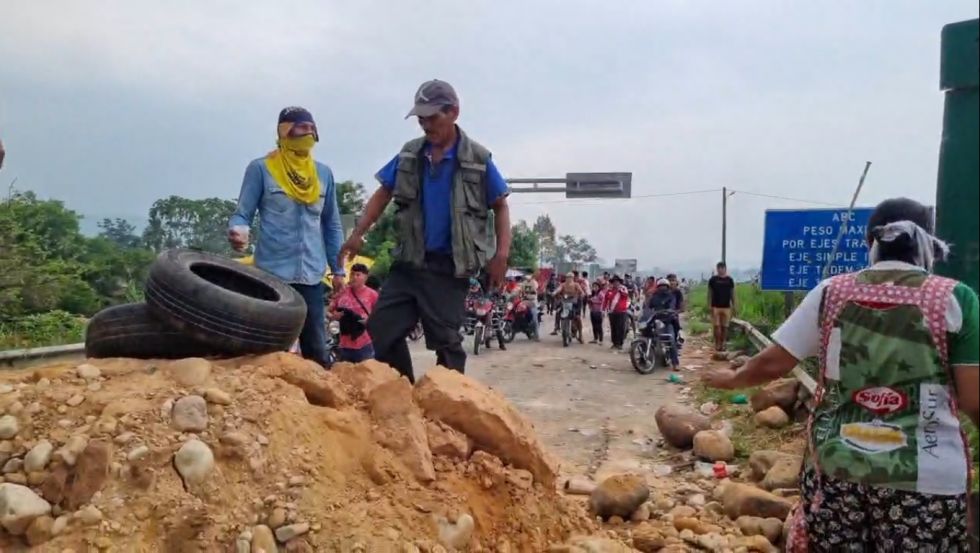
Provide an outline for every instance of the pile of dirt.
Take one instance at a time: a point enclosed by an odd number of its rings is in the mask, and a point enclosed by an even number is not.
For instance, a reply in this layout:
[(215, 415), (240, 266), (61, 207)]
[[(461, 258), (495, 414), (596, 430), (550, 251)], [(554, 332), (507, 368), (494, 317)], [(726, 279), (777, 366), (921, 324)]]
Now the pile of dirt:
[(0, 550), (17, 550), (28, 544), (54, 551), (281, 551), (541, 551), (596, 528), (581, 504), (556, 492), (557, 466), (534, 435), (533, 428), (496, 392), (455, 372), (433, 368), (414, 388), (387, 366), (374, 362), (337, 366), (331, 373), (288, 353), (213, 362), (197, 359), (166, 361), (110, 359), (5, 373), (0, 378)]

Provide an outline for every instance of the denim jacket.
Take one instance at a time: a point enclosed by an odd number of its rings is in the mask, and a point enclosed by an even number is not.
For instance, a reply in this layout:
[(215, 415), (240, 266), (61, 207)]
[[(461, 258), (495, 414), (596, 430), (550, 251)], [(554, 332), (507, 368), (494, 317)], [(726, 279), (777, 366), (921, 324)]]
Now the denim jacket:
[(316, 162), (321, 187), (320, 198), (314, 204), (306, 205), (289, 198), (267, 170), (264, 157), (252, 161), (246, 169), (236, 210), (229, 222), (229, 228), (236, 226), (250, 226), (257, 210), (260, 227), (254, 255), (255, 265), (289, 283), (311, 285), (320, 283), (325, 274), (328, 265), (334, 274), (341, 274), (344, 269), (337, 264), (338, 253), (343, 241), (343, 233), (332, 171), (324, 164)]

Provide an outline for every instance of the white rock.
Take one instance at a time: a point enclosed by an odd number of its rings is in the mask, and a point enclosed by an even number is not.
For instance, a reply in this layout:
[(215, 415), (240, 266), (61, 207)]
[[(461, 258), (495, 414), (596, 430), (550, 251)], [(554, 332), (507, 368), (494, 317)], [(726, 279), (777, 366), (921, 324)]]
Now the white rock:
[(40, 402), (31, 402), (26, 408), (26, 413), (30, 415), (36, 414), (42, 411), (43, 407)]
[(451, 523), (446, 520), (438, 520), (439, 532), (439, 538), (443, 545), (451, 549), (463, 549), (469, 542), (475, 525), (472, 516), (465, 513), (458, 517), (455, 524)]
[(171, 417), (174, 427), (181, 431), (199, 432), (207, 429), (208, 421), (207, 405), (205, 399), (196, 395), (190, 395), (179, 398), (174, 404)]
[(48, 387), (52, 384), (51, 383), (50, 379), (43, 377), (37, 381), (36, 386), (37, 388), (41, 388), (43, 389)]
[(26, 472), (34, 472), (43, 470), (50, 460), (54, 449), (52, 444), (47, 440), (41, 440), (24, 456), (24, 468)]
[(146, 456), (149, 452), (149, 447), (145, 445), (142, 445), (137, 447), (130, 451), (127, 455), (127, 460), (131, 462), (138, 460)]
[(24, 405), (19, 401), (14, 401), (7, 409), (7, 413), (12, 415), (16, 415), (24, 410)]
[(89, 505), (84, 508), (76, 512), (76, 517), (85, 525), (92, 525), (99, 522), (103, 519), (103, 515), (101, 511), (93, 505)]
[(4, 463), (2, 470), (3, 474), (7, 474), (16, 473), (22, 471), (23, 467), (23, 460), (20, 458), (11, 458)]
[(0, 523), (10, 533), (16, 535), (24, 533), (32, 521), (39, 516), (48, 515), (51, 511), (51, 505), (28, 487), (10, 483), (1, 483), (0, 488)]
[(11, 415), (5, 415), (0, 418), (0, 439), (10, 439), (17, 435), (20, 429), (18, 419)]
[(167, 399), (161, 406), (160, 412), (162, 419), (169, 420), (172, 414), (173, 407), (174, 403), (174, 399)]
[(52, 536), (55, 536), (61, 533), (66, 529), (69, 522), (70, 517), (67, 515), (63, 515), (56, 518), (52, 526), (51, 531)]
[(101, 370), (97, 367), (91, 364), (86, 363), (76, 367), (76, 372), (79, 377), (88, 380), (98, 379), (101, 375)]
[(284, 543), (296, 537), (307, 533), (310, 529), (310, 525), (307, 523), (299, 523), (283, 526), (282, 526), (275, 530), (275, 534), (276, 538), (279, 542)]
[(135, 436), (134, 432), (126, 431), (116, 436), (113, 440), (116, 444), (124, 445), (132, 440)]
[(79, 405), (85, 401), (85, 397), (80, 394), (75, 394), (69, 398), (66, 402), (67, 406), (75, 407)]
[(185, 484), (190, 489), (203, 483), (210, 474), (214, 467), (214, 457), (210, 448), (199, 440), (193, 439), (184, 443), (175, 456), (175, 465)]
[(6, 394), (10, 393), (14, 391), (14, 387), (12, 385), (8, 384), (4, 383), (6, 384), (0, 384), (0, 395)]

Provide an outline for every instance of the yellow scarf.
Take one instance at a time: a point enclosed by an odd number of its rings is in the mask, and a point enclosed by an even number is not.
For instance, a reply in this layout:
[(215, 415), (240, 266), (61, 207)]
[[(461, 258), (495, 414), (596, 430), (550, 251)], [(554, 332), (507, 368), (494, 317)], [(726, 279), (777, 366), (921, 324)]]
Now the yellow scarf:
[(269, 153), (266, 158), (266, 167), (276, 182), (292, 200), (305, 204), (313, 204), (319, 199), (321, 187), (315, 162), (310, 153), (315, 142), (315, 138), (311, 134), (300, 137), (281, 137), (277, 142), (277, 149)]

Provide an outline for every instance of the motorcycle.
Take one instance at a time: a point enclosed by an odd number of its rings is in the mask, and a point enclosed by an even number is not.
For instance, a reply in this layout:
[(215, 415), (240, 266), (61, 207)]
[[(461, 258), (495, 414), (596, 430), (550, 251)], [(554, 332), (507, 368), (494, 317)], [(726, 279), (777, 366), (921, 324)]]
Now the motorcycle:
[(462, 327), (461, 327), (460, 332), (465, 336), (469, 336), (473, 334), (477, 323), (476, 306), (477, 300), (472, 297), (467, 297), (465, 305), (465, 313)]
[(663, 319), (676, 315), (676, 311), (668, 310), (659, 310), (652, 313), (645, 319), (639, 323), (640, 335), (630, 344), (630, 357), (631, 363), (637, 372), (644, 375), (652, 373), (655, 369), (669, 366), (670, 361), (677, 346), (671, 324)]
[(327, 327), (326, 346), (326, 357), (328, 366), (331, 366), (338, 361), (338, 355), (337, 351), (339, 347), (340, 325), (338, 321), (330, 321)]
[(408, 339), (414, 342), (416, 342), (424, 336), (424, 332), (423, 327), (421, 321), (418, 321), (413, 329), (408, 333)]
[(488, 298), (479, 299), (474, 301), (473, 310), (475, 321), (473, 325), (473, 351), (474, 355), (479, 355), (481, 346), (489, 347), (490, 341), (490, 335), (494, 328), (493, 318), (494, 316), (494, 302)]
[(559, 304), (559, 314), (560, 320), (559, 324), (563, 347), (567, 347), (576, 336), (581, 344), (583, 340), (581, 333), (581, 328), (575, 328), (574, 321), (579, 313), (573, 296), (563, 295)]
[(538, 336), (536, 327), (531, 323), (531, 311), (526, 303), (517, 298), (508, 302), (504, 317), (503, 330), (503, 336), (506, 343), (512, 342), (518, 333), (525, 333), (529, 339), (536, 340)]

